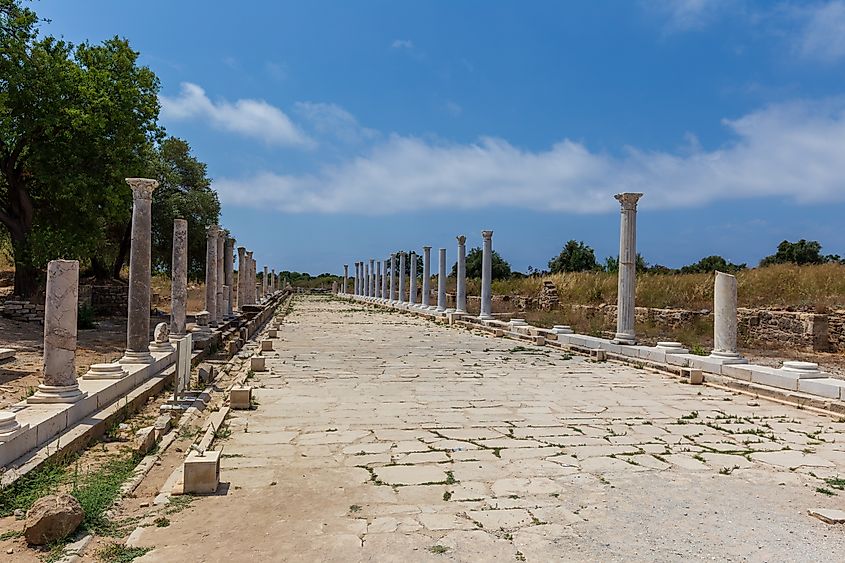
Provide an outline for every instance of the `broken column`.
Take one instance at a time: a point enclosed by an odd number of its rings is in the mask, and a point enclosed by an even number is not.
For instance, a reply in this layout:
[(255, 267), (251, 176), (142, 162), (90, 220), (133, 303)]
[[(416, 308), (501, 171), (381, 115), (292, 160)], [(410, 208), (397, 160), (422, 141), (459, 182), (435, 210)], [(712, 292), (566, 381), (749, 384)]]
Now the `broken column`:
[(77, 321), (79, 262), (74, 260), (53, 260), (48, 263), (47, 274), (44, 327), (43, 380), (35, 394), (28, 398), (27, 402), (32, 404), (45, 403), (73, 403), (85, 397), (79, 388), (76, 375), (75, 354), (77, 343)]
[(447, 307), (446, 306), (446, 248), (439, 248), (438, 291), (438, 299), (436, 311), (439, 312), (445, 312)]
[(712, 358), (719, 360), (723, 363), (747, 363), (747, 360), (740, 355), (737, 348), (737, 281), (735, 276), (717, 271), (715, 279), (714, 294), (714, 348), (711, 354)]
[(423, 274), (422, 285), (421, 308), (426, 309), (430, 308), (430, 281), (431, 276), (430, 267), (430, 256), (431, 246), (423, 246)]
[(465, 262), (466, 258), (466, 237), (462, 235), (457, 237), (458, 247), (458, 253), (456, 273), (456, 307), (455, 311), (458, 313), (466, 313), (466, 266)]
[(233, 300), (234, 294), (233, 290), (234, 278), (234, 249), (235, 239), (227, 235), (224, 250), (224, 284), (226, 287), (226, 309), (225, 314), (228, 320), (234, 317), (234, 307)]
[(244, 304), (246, 304), (245, 299), (246, 273), (246, 257), (245, 255), (246, 251), (245, 247), (241, 246), (237, 248), (238, 256), (238, 279), (237, 302), (238, 310), (242, 312)]
[(178, 218), (174, 220), (173, 233), (171, 279), (171, 323), (170, 328), (171, 336), (174, 340), (184, 337), (186, 333), (187, 289), (187, 272), (188, 264), (187, 231), (188, 225), (185, 219)]
[(482, 231), (483, 242), (482, 259), (482, 272), (480, 304), (481, 307), (480, 312), (479, 319), (485, 320), (492, 319), (492, 239), (493, 231)]
[(205, 309), (208, 313), (209, 322), (209, 326), (216, 327), (217, 323), (216, 305), (217, 299), (217, 243), (219, 227), (216, 225), (210, 225), (207, 230), (207, 243), (205, 287)]
[(636, 260), (637, 256), (636, 243), (636, 222), (637, 202), (642, 197), (643, 193), (621, 193), (614, 196), (621, 204), (620, 241), (620, 247), (618, 263), (618, 294), (617, 317), (617, 331), (613, 343), (624, 344), (632, 345), (636, 343), (635, 326)]
[(224, 278), (225, 274), (224, 265), (224, 257), (225, 239), (228, 232), (222, 229), (218, 233), (217, 242), (216, 265), (217, 265), (216, 278), (216, 311), (218, 323), (222, 324), (225, 312), (224, 293)]
[(132, 189), (133, 203), (130, 257), (127, 332), (127, 349), (120, 363), (147, 364), (155, 362), (149, 351), (150, 317), (151, 259), (151, 204), (152, 194), (159, 181), (142, 178), (129, 178), (125, 179)]
[(414, 252), (410, 252), (410, 263), (409, 268), (410, 276), (409, 303), (412, 307), (416, 305), (417, 285), (417, 256)]

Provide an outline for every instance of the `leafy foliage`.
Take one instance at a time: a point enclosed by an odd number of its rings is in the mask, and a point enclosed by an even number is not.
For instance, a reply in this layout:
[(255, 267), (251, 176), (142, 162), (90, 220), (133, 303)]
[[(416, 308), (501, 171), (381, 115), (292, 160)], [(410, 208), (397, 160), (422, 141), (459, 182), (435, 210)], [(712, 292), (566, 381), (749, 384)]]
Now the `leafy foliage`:
[[(483, 253), (481, 247), (475, 247), (468, 251), (466, 258), (466, 275), (468, 279), (481, 278)], [(492, 250), (492, 280), (506, 279), (511, 276), (511, 265), (501, 257), (497, 251)], [(451, 275), (455, 276), (457, 271), (457, 262), (452, 267)]]
[(556, 258), (549, 261), (548, 265), (550, 273), (591, 271), (599, 268), (595, 255), (594, 250), (582, 241), (569, 240)]
[(794, 243), (784, 240), (778, 245), (776, 253), (761, 259), (760, 266), (767, 266), (775, 264), (781, 264), (790, 263), (800, 265), (815, 264), (819, 264), (831, 262), (841, 262), (841, 258), (837, 255), (829, 255), (825, 256), (821, 254), (822, 245), (817, 241), (809, 241), (802, 239)]
[[(609, 256), (605, 258), (605, 263), (603, 269), (605, 272), (612, 273), (618, 272), (619, 268), (619, 261), (618, 256)], [(637, 273), (641, 273), (649, 271), (650, 268), (648, 263), (640, 253), (637, 253), (636, 260), (636, 269)]]
[(746, 268), (746, 264), (735, 264), (728, 261), (721, 256), (714, 255), (705, 257), (695, 263), (685, 266), (680, 269), (680, 273), (711, 273), (715, 271), (719, 271), (727, 273), (735, 273)]

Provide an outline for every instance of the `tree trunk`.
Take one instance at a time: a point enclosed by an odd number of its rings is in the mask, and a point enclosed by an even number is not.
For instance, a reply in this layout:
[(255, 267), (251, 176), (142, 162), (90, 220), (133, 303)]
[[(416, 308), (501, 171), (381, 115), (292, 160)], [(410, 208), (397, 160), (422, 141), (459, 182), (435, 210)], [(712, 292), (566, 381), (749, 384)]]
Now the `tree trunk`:
[(130, 249), (131, 245), (131, 219), (127, 224), (123, 234), (115, 261), (112, 268), (112, 275), (113, 279), (120, 279), (120, 273)]
[(11, 233), (14, 253), (15, 274), (14, 279), (14, 295), (26, 298), (32, 297), (36, 293), (38, 285), (38, 269), (33, 266), (31, 254), (29, 247), (28, 233), (24, 233), (21, 229), (10, 229)]

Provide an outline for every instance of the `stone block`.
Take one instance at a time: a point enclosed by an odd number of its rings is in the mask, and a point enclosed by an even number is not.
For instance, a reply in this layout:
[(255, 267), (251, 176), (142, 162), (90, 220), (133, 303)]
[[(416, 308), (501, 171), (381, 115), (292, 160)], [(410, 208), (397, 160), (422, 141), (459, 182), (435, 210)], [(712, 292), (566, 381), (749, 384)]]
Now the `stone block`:
[(734, 378), (745, 381), (751, 381), (752, 375), (752, 365), (748, 364), (726, 364), (722, 366), (722, 374)]
[(9, 359), (13, 359), (15, 355), (15, 350), (11, 349), (4, 348), (0, 348), (0, 361), (6, 360)]
[(238, 410), (247, 410), (251, 409), (252, 403), (252, 387), (248, 386), (234, 386), (230, 392), (230, 408)]
[(752, 383), (790, 390), (797, 391), (799, 377), (795, 374), (782, 373), (778, 370), (761, 366), (754, 366), (752, 370)]
[(274, 349), (272, 340), (262, 340), (261, 342), (260, 349), (262, 352), (269, 351), (273, 351)]
[(250, 370), (256, 372), (261, 372), (266, 371), (266, 358), (261, 356), (254, 356), (250, 358)]
[(268, 338), (276, 338), (278, 337), (278, 333), (277, 329), (269, 329), (268, 332)]
[(590, 351), (590, 357), (593, 361), (602, 362), (607, 361), (607, 351), (603, 349), (594, 349)]
[(694, 385), (700, 385), (704, 382), (704, 378), (702, 370), (695, 368), (681, 368), (681, 376), (688, 380), (689, 384)]
[(170, 430), (172, 423), (172, 419), (169, 414), (165, 414), (158, 417), (154, 424), (156, 439), (160, 439), (164, 435)]
[(156, 430), (154, 426), (150, 426), (141, 429), (136, 432), (134, 443), (134, 450), (140, 455), (146, 455), (154, 446), (156, 442)]
[(639, 357), (642, 359), (654, 362), (661, 363), (666, 363), (666, 352), (660, 349), (647, 347), (639, 347)]
[(183, 494), (210, 494), (215, 493), (219, 484), (220, 466), (220, 451), (206, 451), (201, 457), (197, 451), (191, 451), (183, 465)]
[(809, 515), (818, 519), (828, 524), (840, 524), (845, 523), (845, 511), (837, 509), (823, 508), (818, 508), (808, 510)]
[(690, 355), (688, 366), (708, 373), (721, 374), (724, 362), (720, 360), (705, 356)]
[(832, 378), (799, 378), (798, 385), (798, 391), (810, 394), (833, 399), (840, 399), (845, 388), (845, 380), (841, 380)]

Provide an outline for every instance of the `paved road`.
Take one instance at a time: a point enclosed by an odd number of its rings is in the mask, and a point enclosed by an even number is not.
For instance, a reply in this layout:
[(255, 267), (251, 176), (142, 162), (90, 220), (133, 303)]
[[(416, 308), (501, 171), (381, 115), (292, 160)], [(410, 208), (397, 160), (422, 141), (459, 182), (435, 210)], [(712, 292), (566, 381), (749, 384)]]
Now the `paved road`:
[(283, 327), (267, 373), (255, 376), (259, 408), (231, 419), (232, 436), (225, 440), (222, 480), (229, 483), (226, 494), (194, 500), (190, 508), (172, 516), (169, 528), (146, 528), (141, 543), (156, 548), (140, 561), (659, 561), (694, 560), (811, 561), (840, 560), (845, 550), (845, 526), (830, 526), (807, 515), (809, 507), (845, 507), (845, 493), (823, 479), (845, 474), (845, 424), (792, 407), (708, 387), (689, 386), (667, 376), (614, 363), (594, 364), (580, 357), (436, 325), (414, 317), (316, 297), (299, 297)]

